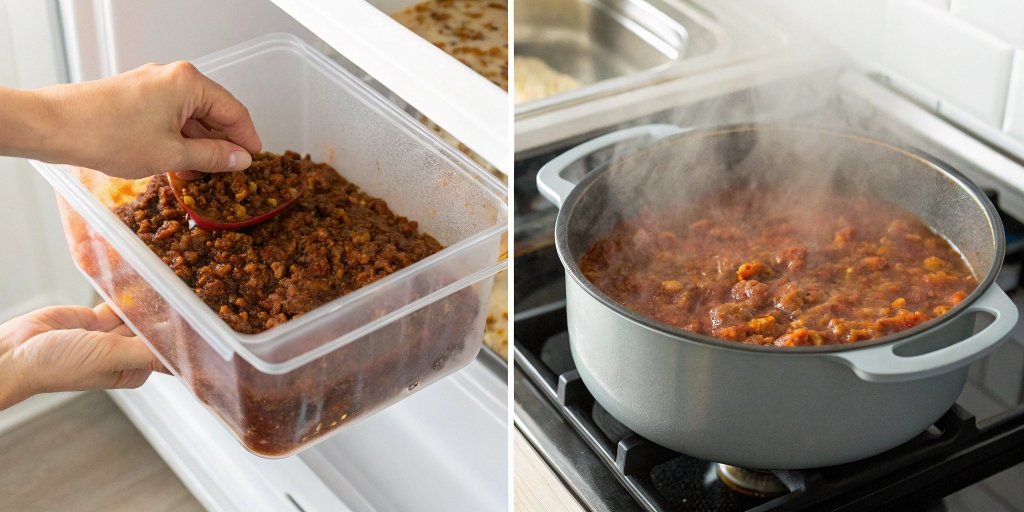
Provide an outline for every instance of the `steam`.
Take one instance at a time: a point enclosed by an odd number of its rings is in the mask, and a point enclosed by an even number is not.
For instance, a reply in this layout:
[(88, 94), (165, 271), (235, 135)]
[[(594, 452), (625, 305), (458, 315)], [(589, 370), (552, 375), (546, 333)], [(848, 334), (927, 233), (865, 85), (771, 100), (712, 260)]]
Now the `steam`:
[[(904, 149), (906, 136), (880, 112), (861, 98), (843, 91), (840, 68), (832, 67), (746, 89), (721, 97), (654, 115), (630, 124), (663, 123), (694, 129), (689, 133), (673, 136), (663, 141), (640, 140), (624, 143), (595, 156), (581, 167), (595, 167), (597, 162), (612, 162), (571, 209), (568, 225), (569, 252), (576, 262), (594, 242), (605, 237), (616, 226), (644, 214), (666, 217), (686, 215), (678, 220), (680, 229), (701, 217), (700, 207), (713, 216), (713, 197), (753, 198), (748, 206), (751, 211), (769, 212), (778, 222), (799, 226), (812, 225), (823, 216), (843, 216), (836, 206), (856, 197), (870, 197), (909, 211), (950, 242), (963, 256), (979, 280), (991, 270), (994, 248), (991, 227), (971, 193), (924, 158)], [(717, 255), (711, 250), (703, 256), (712, 261)], [(832, 238), (830, 233), (800, 234)]]
[[(969, 194), (915, 155), (903, 151), (907, 137), (877, 109), (855, 95), (843, 91), (841, 58), (830, 59), (839, 64), (785, 79), (751, 79), (751, 83), (765, 82), (737, 92), (636, 120), (628, 124), (666, 123), (699, 132), (675, 136), (664, 142), (645, 140), (629, 141), (598, 154), (575, 171), (579, 174), (609, 160), (614, 168), (587, 193), (589, 206), (581, 204), (578, 236), (569, 236), (573, 242), (598, 239), (616, 224), (645, 209), (659, 211), (697, 202), (703, 197), (726, 190), (745, 191), (772, 190), (774, 204), (792, 205), (787, 221), (798, 225), (823, 212), (834, 198), (866, 195), (886, 201), (918, 215), (962, 252), (977, 276), (985, 275), (991, 265), (992, 243), (990, 226), (979, 216), (978, 207)], [(758, 129), (721, 133), (720, 127), (757, 123)], [(588, 247), (570, 247), (577, 256)]]

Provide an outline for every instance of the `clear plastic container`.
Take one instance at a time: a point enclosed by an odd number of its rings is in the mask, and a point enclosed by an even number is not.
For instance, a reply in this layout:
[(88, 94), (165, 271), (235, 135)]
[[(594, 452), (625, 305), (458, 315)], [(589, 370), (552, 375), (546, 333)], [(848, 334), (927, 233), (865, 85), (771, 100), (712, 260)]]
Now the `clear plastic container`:
[(208, 408), (215, 412), (249, 450), (270, 458), (290, 455), (351, 422), (386, 407), (469, 363), (480, 349), (491, 277), (506, 265), (498, 260), (501, 239), (506, 230), (507, 188), (339, 66), (290, 34), (271, 34), (225, 50), (194, 62), (203, 72), (226, 87), (248, 106), (267, 150), (278, 152), (290, 149), (328, 163), (368, 193), (386, 200), (392, 210), (413, 220), (447, 247), (443, 251), (270, 330), (250, 336), (232, 330), (109, 210), (115, 202), (133, 198), (141, 184), (108, 179), (95, 171), (33, 162), (56, 190), (65, 232), (75, 262), (97, 290)]

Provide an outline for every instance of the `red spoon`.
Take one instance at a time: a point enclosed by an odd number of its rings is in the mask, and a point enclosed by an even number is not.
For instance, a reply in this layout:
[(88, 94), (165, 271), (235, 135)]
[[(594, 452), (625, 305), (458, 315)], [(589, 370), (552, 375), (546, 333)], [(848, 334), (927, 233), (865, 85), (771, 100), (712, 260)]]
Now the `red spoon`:
[(241, 221), (226, 221), (207, 218), (186, 204), (182, 196), (182, 191), (186, 182), (177, 177), (174, 172), (168, 172), (167, 176), (172, 192), (182, 207), (199, 228), (208, 231), (235, 230), (256, 225), (274, 218), (299, 199), (305, 191), (306, 183), (303, 179), (296, 188), (297, 193), (289, 199), (280, 202), (270, 210), (253, 216)]

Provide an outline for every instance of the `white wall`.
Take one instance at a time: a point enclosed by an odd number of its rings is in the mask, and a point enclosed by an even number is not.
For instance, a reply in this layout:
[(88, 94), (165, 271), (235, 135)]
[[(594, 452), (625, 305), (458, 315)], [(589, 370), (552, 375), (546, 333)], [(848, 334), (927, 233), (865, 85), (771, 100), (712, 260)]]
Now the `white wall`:
[(771, 26), (779, 24), (811, 33), (831, 43), (847, 52), (853, 58), (866, 65), (880, 61), (883, 47), (887, 0), (739, 0), (733, 5), (745, 5), (749, 9), (758, 11), (758, 19)]
[[(97, 300), (91, 288), (73, 265), (64, 238), (52, 190), (26, 160), (0, 157), (0, 220), (0, 297), (0, 322), (45, 305), (62, 304), (91, 304)], [(21, 88), (32, 88), (63, 81), (64, 71), (61, 45), (57, 33), (55, 3), (45, 0), (0, 0), (0, 86)], [(73, 392), (36, 397), (0, 413), (0, 432), (7, 430), (74, 397)]]
[(888, 76), (895, 84), (938, 112), (1016, 153), (1024, 149), (1024, 0), (753, 0), (750, 6), (816, 35), (844, 50), (860, 64)]
[[(3, 180), (0, 194), (0, 251), (0, 321), (41, 306), (59, 303), (86, 303), (94, 300), (91, 289), (72, 264), (63, 235), (52, 190), (25, 160), (0, 157), (0, 176)], [(9, 87), (32, 88), (63, 81), (64, 73), (62, 51), (57, 29), (56, 4), (42, 0), (0, 0), (0, 84)]]

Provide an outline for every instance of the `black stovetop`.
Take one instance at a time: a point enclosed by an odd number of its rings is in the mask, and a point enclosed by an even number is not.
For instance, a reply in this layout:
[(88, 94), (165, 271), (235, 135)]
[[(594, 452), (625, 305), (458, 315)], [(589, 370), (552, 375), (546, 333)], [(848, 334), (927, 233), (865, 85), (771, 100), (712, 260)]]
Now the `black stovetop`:
[(875, 457), (840, 466), (810, 470), (773, 472), (789, 491), (773, 499), (754, 498), (729, 489), (715, 474), (715, 464), (668, 450), (642, 438), (611, 417), (593, 398), (579, 377), (569, 351), (564, 302), (557, 302), (518, 313), (515, 317), (515, 363), (529, 380), (562, 416), (643, 509), (654, 511), (691, 511), (796, 510), (824, 509), (831, 510), (914, 509), (930, 508), (941, 498), (1024, 460), (1024, 404), (1008, 410), (1004, 414), (979, 422), (969, 410), (955, 405), (934, 426), (907, 444)]

